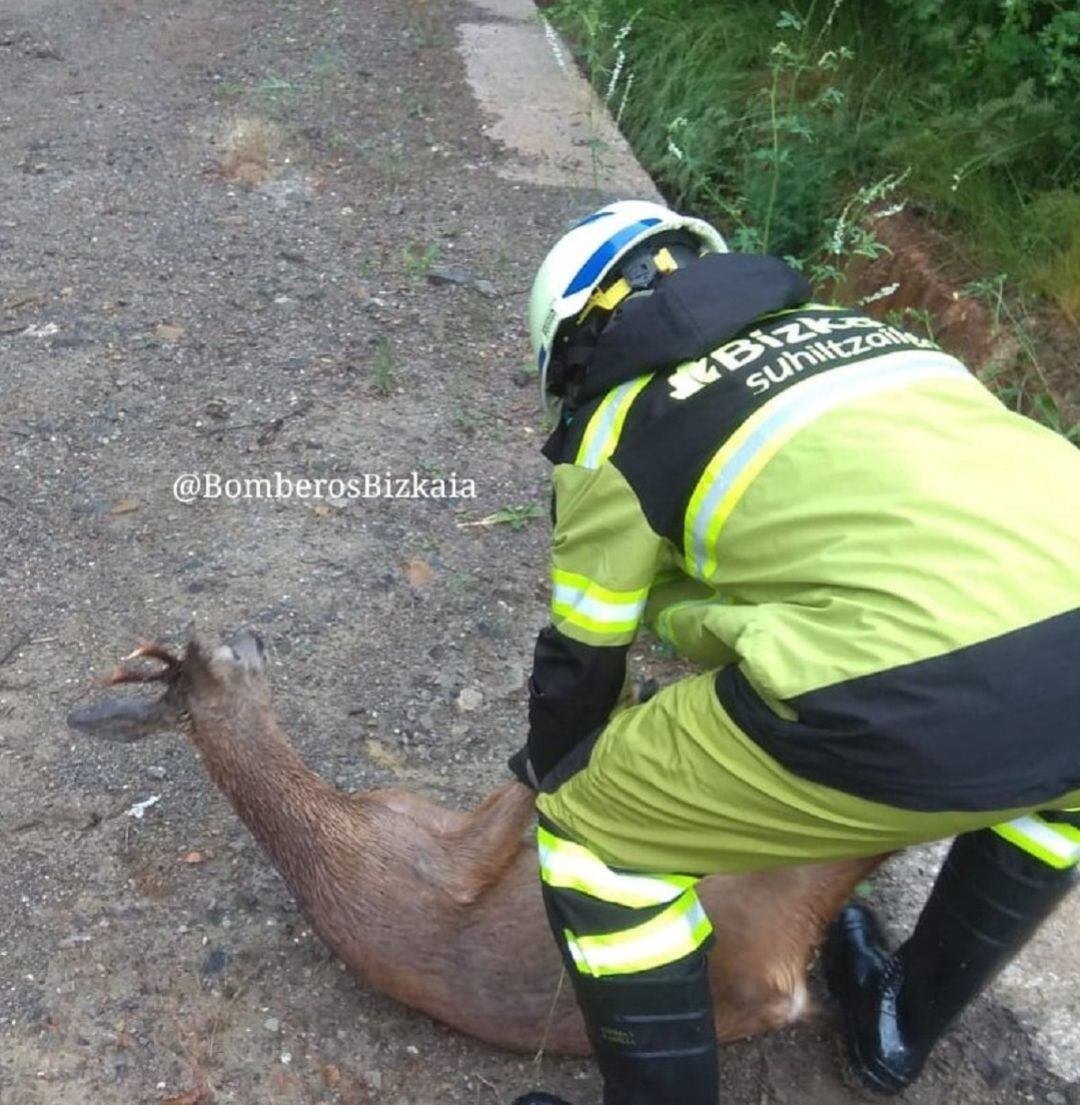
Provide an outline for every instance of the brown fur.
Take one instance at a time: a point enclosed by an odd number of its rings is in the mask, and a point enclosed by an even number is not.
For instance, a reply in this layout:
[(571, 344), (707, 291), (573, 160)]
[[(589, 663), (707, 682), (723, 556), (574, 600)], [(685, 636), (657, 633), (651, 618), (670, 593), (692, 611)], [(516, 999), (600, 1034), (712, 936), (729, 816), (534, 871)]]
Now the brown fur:
[[(569, 985), (559, 988), (561, 966), (541, 905), (535, 848), (522, 837), (533, 816), (533, 793), (516, 781), (502, 786), (470, 813), (446, 809), (414, 793), (392, 789), (347, 795), (328, 785), (307, 768), (284, 738), (274, 715), (261, 658), (252, 647), (221, 648), (209, 659), (194, 644), (170, 680), (168, 695), (212, 778), (283, 876), (320, 937), (341, 960), (373, 987), (462, 1031), (501, 1047), (583, 1054), (589, 1049)], [(710, 965), (719, 1038), (727, 1041), (772, 1029), (806, 1014), (805, 971), (827, 923), (880, 857), (746, 875), (710, 877), (698, 889), (717, 933)]]

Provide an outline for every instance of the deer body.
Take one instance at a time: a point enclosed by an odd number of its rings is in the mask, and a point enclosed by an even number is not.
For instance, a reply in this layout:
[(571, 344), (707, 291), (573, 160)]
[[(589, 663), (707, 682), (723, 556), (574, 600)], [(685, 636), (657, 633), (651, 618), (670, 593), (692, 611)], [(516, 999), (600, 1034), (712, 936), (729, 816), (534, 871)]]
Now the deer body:
[[(153, 728), (161, 728), (162, 702), (189, 733), (210, 775), (278, 869), (318, 935), (348, 967), (376, 989), (473, 1036), (506, 1048), (584, 1054), (590, 1049), (569, 985), (560, 986), (561, 964), (544, 915), (534, 847), (522, 839), (533, 814), (533, 794), (519, 782), (505, 784), (471, 812), (453, 811), (407, 791), (387, 790), (348, 795), (333, 788), (308, 769), (283, 736), (273, 712), (257, 640), (250, 633), (206, 659), (194, 645), (177, 665), (166, 698), (154, 704)], [(698, 887), (717, 934), (710, 964), (718, 1036), (722, 1041), (747, 1036), (791, 1022), (807, 1012), (805, 972), (825, 927), (861, 878), (881, 860), (877, 857), (746, 875), (710, 877)], [(102, 732), (100, 706), (68, 720), (76, 727)], [(132, 739), (128, 699), (123, 739)]]

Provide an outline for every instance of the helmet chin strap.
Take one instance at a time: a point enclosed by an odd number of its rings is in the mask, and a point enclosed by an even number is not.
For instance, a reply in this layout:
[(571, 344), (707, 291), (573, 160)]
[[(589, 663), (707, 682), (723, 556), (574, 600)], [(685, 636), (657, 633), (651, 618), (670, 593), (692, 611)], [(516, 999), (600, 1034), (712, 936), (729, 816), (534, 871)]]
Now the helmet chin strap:
[(607, 286), (596, 289), (575, 321), (579, 327), (596, 308), (611, 314), (630, 294), (650, 291), (659, 277), (676, 270), (679, 266), (671, 250), (666, 244), (654, 252), (634, 251), (621, 267), (619, 277)]
[(649, 295), (662, 277), (700, 257), (697, 245), (685, 234), (677, 232), (672, 235), (659, 236), (657, 240), (644, 242), (621, 260), (616, 279), (594, 291), (575, 320), (572, 332), (552, 362), (549, 372), (549, 390), (563, 397), (564, 415), (572, 412), (575, 406), (575, 393), (592, 360), (595, 347), (600, 335), (619, 306), (629, 299), (642, 295)]

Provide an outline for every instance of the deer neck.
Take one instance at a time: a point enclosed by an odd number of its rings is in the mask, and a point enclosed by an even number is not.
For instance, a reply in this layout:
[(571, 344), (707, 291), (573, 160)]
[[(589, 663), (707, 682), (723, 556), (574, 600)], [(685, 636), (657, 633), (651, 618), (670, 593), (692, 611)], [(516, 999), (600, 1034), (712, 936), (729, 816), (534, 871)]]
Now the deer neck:
[[(427, 836), (406, 819), (404, 832), (394, 832), (402, 820), (383, 804), (333, 788), (311, 771), (286, 741), (273, 721), (242, 729), (248, 736), (237, 738), (240, 727), (230, 725), (218, 732), (203, 724), (192, 734), (210, 777), (227, 798), (285, 880), (301, 909), (330, 951), (376, 987), (412, 1005), (429, 1010), (443, 1009), (450, 960), (439, 954), (443, 944), (436, 934), (447, 910), (448, 896), (436, 887), (427, 888), (424, 875)], [(417, 948), (437, 961), (424, 969), (418, 961)]]
[(356, 874), (365, 857), (364, 838), (370, 834), (363, 802), (340, 792), (313, 773), (271, 722), (261, 724), (255, 736), (216, 733), (213, 726), (199, 726), (192, 735), (209, 775), (286, 880), (302, 908), (329, 907), (339, 872), (350, 867)]

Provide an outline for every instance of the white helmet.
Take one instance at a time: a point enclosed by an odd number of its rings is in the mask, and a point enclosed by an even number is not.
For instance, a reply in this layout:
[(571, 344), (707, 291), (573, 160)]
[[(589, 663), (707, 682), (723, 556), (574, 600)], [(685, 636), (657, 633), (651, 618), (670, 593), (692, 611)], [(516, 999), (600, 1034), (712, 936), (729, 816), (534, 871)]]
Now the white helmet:
[(657, 203), (629, 200), (612, 203), (582, 219), (556, 243), (542, 262), (532, 286), (529, 307), (530, 338), (539, 373), (542, 399), (548, 409), (557, 407), (560, 399), (548, 391), (548, 371), (557, 337), (564, 321), (583, 313), (591, 298), (620, 259), (646, 239), (665, 232), (685, 230), (698, 239), (702, 252), (727, 252), (726, 242), (713, 227), (702, 220), (678, 214)]

